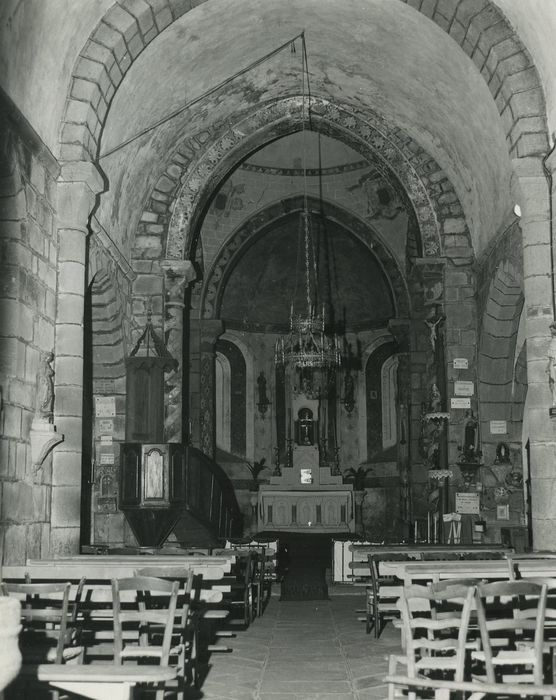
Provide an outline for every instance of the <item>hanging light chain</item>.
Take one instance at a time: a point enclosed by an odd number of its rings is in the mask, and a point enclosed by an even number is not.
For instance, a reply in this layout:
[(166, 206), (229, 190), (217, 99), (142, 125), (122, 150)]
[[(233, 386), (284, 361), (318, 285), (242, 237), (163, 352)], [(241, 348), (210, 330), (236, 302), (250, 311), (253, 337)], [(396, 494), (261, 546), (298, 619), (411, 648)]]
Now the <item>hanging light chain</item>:
[(307, 308), (308, 316), (312, 315), (311, 301), (310, 286), (310, 255), (309, 251), (310, 247), (309, 242), (309, 215), (307, 211), (303, 212), (304, 226), (305, 259), (306, 292)]

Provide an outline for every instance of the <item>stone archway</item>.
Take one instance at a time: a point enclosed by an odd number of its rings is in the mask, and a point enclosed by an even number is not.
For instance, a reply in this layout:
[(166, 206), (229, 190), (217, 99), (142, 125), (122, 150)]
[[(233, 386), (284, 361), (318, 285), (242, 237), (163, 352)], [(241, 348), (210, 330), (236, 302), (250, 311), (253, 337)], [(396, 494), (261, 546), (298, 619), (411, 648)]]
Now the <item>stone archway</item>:
[[(490, 0), (439, 0), (433, 3), (422, 0), (401, 0), (428, 18), (449, 35), (474, 62), (493, 96), (504, 124), (510, 153), (520, 158), (546, 153), (548, 141), (543, 92), (537, 70), (517, 34), (503, 14)], [(130, 67), (142, 52), (164, 29), (205, 0), (142, 0), (120, 0), (107, 11), (80, 51), (73, 70), (61, 132), (61, 160), (94, 160), (97, 155), (103, 127), (114, 95)]]
[[(285, 199), (259, 212), (241, 226), (221, 249), (204, 281), (200, 314), (203, 319), (217, 318), (222, 288), (225, 284), (225, 270), (236, 255), (241, 255), (241, 249), (270, 224), (295, 211), (300, 211), (304, 205), (303, 197), (297, 196)], [(306, 200), (310, 210), (319, 211), (326, 217), (336, 221), (372, 249), (390, 283), (398, 317), (408, 318), (410, 314), (410, 302), (408, 290), (403, 276), (393, 255), (377, 233), (367, 224), (343, 209), (327, 201), (323, 202), (310, 197)]]
[[(291, 133), (301, 128), (303, 116), (303, 98), (298, 96), (270, 103), (254, 111), (229, 128), (207, 147), (199, 159), (184, 175), (181, 187), (175, 199), (172, 216), (169, 223), (166, 245), (166, 257), (172, 259), (193, 258), (196, 245), (199, 224), (204, 208), (218, 184), (240, 160), (272, 139)], [(310, 109), (312, 128), (346, 143), (375, 165), (379, 171), (393, 171), (403, 187), (416, 215), (425, 255), (432, 256), (441, 254), (441, 229), (434, 205), (421, 178), (403, 152), (399, 144), (386, 138), (387, 126), (377, 115), (359, 113), (320, 98), (312, 97)], [(465, 228), (465, 218), (461, 216)]]

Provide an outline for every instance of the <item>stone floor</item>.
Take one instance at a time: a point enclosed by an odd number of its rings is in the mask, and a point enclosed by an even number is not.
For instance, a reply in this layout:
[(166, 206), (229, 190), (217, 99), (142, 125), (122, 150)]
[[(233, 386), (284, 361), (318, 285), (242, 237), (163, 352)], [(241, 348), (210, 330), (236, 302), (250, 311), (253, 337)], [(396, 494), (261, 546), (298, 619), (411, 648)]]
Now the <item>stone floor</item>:
[(232, 653), (212, 654), (209, 672), (197, 697), (212, 700), (236, 699), (243, 700), (375, 700), (386, 698), (386, 686), (381, 682), (387, 671), (387, 658), (390, 653), (399, 652), (400, 633), (388, 623), (379, 640), (365, 633), (364, 623), (358, 620), (364, 601), (362, 592), (352, 587), (336, 585), (330, 588), (330, 601), (280, 601), (278, 595), (273, 595), (263, 616), (234, 638), (225, 642), (234, 649)]

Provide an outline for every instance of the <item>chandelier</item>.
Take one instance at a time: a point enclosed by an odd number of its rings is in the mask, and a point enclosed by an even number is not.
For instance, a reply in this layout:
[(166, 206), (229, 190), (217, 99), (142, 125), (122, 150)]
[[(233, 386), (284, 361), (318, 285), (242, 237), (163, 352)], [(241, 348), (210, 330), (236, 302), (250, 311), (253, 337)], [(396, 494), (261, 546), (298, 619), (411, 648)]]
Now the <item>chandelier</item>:
[[(318, 304), (319, 284), (319, 262), (313, 232), (312, 220), (308, 205), (307, 184), (306, 137), (305, 125), (307, 120), (307, 106), (306, 83), (308, 86), (308, 70), (305, 38), (303, 33), (302, 41), (302, 162), (304, 195), (299, 224), (299, 238), (303, 240), (305, 296), (306, 308), (296, 314), (294, 301), (291, 302), (289, 333), (277, 339), (275, 349), (275, 364), (301, 369), (324, 369), (333, 370), (341, 365), (341, 345), (338, 337), (326, 327), (325, 303)], [(319, 179), (321, 174), (319, 158)], [(298, 271), (296, 268), (296, 289)]]

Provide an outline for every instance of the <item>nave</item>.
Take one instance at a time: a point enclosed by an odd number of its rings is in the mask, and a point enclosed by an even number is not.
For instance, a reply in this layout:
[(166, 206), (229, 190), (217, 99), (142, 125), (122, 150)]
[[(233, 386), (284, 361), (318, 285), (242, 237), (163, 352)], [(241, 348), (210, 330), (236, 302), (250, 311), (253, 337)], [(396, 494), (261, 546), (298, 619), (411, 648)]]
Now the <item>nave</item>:
[(211, 664), (199, 694), (189, 696), (188, 700), (198, 697), (204, 700), (377, 700), (387, 698), (387, 687), (381, 680), (387, 675), (387, 655), (400, 651), (400, 632), (390, 624), (386, 625), (379, 639), (365, 634), (364, 624), (358, 618), (357, 610), (364, 608), (364, 595), (359, 592), (346, 594), (341, 584), (329, 588), (330, 600), (279, 601), (279, 591), (275, 589), (264, 615), (256, 620), (250, 627), (225, 643), (233, 649), (232, 653), (213, 653), (210, 660)]

